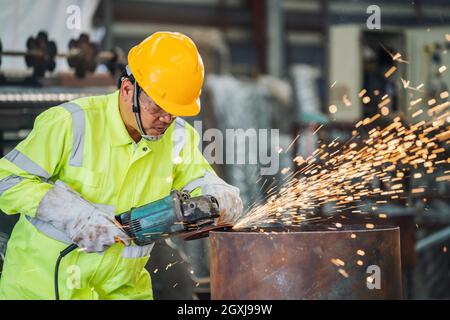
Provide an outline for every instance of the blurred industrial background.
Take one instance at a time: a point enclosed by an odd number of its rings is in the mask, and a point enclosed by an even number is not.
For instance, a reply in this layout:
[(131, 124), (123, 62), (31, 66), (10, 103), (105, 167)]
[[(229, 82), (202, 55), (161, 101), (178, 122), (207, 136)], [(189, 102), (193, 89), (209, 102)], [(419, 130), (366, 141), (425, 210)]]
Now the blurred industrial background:
[[(289, 151), (280, 154), (280, 168), (290, 167), (296, 155), (308, 156), (323, 142), (330, 142), (337, 137), (350, 137), (357, 121), (376, 114), (385, 94), (390, 97), (381, 110), (386, 124), (399, 115), (405, 123), (411, 122), (415, 111), (411, 106), (411, 101), (437, 99), (440, 104), (449, 100), (450, 73), (444, 66), (450, 66), (450, 0), (392, 0), (388, 1), (356, 0), (120, 0), (0, 0), (0, 60), (0, 155), (5, 155), (30, 132), (37, 114), (48, 108), (81, 96), (109, 93), (115, 90), (118, 77), (126, 62), (126, 54), (131, 47), (155, 31), (180, 31), (190, 36), (196, 43), (204, 60), (207, 75), (202, 95), (202, 114), (186, 121), (203, 120), (203, 129), (276, 128), (280, 130), (280, 147), (285, 149), (296, 139)], [(450, 299), (450, 187), (448, 182), (437, 183), (432, 172), (427, 172), (419, 179), (406, 179), (407, 197), (381, 205), (388, 218), (378, 223), (399, 225), (401, 229), (403, 296), (407, 299)], [(208, 299), (210, 294), (208, 242), (204, 239), (188, 242), (172, 239), (155, 245), (147, 268), (152, 275), (155, 299)], [(264, 190), (258, 165), (215, 165), (217, 173), (239, 188), (246, 205), (262, 199)], [(5, 250), (7, 239), (17, 217), (0, 214), (0, 255)], [(381, 10), (379, 27), (374, 27), (367, 21), (374, 12), (367, 9), (374, 4)], [(418, 194), (407, 191), (419, 186), (431, 191)], [(397, 66), (396, 73), (385, 76), (392, 66)], [(281, 174), (274, 174), (268, 180), (279, 181)], [(448, 158), (448, 143), (445, 147)]]

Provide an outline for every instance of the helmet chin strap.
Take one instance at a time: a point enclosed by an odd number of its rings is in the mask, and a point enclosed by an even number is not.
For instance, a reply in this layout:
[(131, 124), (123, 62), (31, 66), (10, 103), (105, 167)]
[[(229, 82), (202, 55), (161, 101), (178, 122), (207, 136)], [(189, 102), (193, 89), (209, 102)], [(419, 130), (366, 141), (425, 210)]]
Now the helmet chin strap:
[(160, 140), (163, 136), (163, 134), (159, 135), (146, 135), (143, 129), (140, 114), (140, 107), (138, 97), (140, 89), (139, 84), (138, 86), (137, 81), (134, 82), (133, 103), (133, 107), (132, 109), (138, 126), (138, 130), (142, 138), (149, 141), (155, 141)]

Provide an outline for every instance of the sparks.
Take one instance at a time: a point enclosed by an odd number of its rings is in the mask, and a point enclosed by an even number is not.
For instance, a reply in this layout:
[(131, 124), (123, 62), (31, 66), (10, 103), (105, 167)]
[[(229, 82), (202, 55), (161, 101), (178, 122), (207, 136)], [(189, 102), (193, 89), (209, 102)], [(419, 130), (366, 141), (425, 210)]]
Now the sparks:
[[(247, 210), (246, 214), (233, 226), (234, 230), (257, 227), (262, 232), (268, 232), (260, 227), (273, 225), (294, 226), (327, 221), (325, 217), (315, 217), (326, 204), (337, 213), (365, 214), (365, 210), (357, 207), (369, 199), (372, 205), (386, 204), (395, 199), (405, 199), (408, 193), (426, 195), (426, 188), (414, 183), (408, 191), (403, 179), (411, 177), (415, 182), (425, 174), (431, 174), (450, 162), (446, 152), (450, 143), (450, 101), (437, 102), (435, 98), (423, 100), (419, 98), (409, 101), (410, 109), (422, 104), (429, 107), (412, 112), (411, 124), (405, 124), (398, 115), (386, 125), (390, 111), (388, 106), (391, 102), (389, 95), (384, 94), (379, 104), (379, 113), (361, 120), (357, 122), (349, 140), (343, 143), (336, 139), (331, 142), (321, 142), (317, 149), (308, 157), (294, 156), (293, 165), (281, 169), (283, 178), (278, 186), (275, 180), (268, 187), (264, 198), (259, 202), (253, 203)], [(358, 95), (364, 103), (370, 103), (370, 98), (366, 89), (362, 89)], [(435, 182), (445, 182), (450, 180), (450, 176), (447, 172), (436, 177)], [(329, 230), (337, 230), (343, 227), (343, 223), (334, 221)], [(394, 65), (385, 74), (386, 78), (390, 76), (398, 69)], [(438, 94), (441, 99), (448, 99), (449, 91), (443, 91)], [(376, 228), (373, 223), (365, 223), (365, 228), (370, 230)], [(401, 79), (404, 87), (409, 89), (410, 81)], [(337, 105), (330, 105), (330, 113), (337, 112)], [(286, 151), (296, 142), (300, 136), (296, 136)], [(378, 218), (386, 219), (387, 215), (379, 212)], [(399, 61), (401, 54), (394, 54), (395, 61)], [(312, 134), (316, 134), (324, 125), (320, 125)], [(344, 105), (349, 97), (343, 96)], [(281, 152), (282, 148), (277, 146), (276, 151)], [(382, 122), (384, 126), (378, 126), (378, 121)], [(416, 89), (423, 88), (422, 83)], [(427, 114), (432, 119), (425, 119)], [(377, 187), (381, 182), (383, 186)]]

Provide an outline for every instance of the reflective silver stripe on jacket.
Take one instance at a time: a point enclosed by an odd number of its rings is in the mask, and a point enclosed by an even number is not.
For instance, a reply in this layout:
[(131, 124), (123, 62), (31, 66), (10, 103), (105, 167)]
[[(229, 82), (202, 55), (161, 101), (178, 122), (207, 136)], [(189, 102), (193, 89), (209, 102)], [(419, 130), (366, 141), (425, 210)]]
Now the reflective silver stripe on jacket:
[(81, 167), (83, 163), (83, 158), (85, 135), (85, 126), (86, 128), (85, 112), (80, 106), (72, 102), (67, 103), (60, 105), (71, 113), (72, 118), (73, 136), (73, 143), (71, 155), (69, 161), (69, 165), (79, 167)]
[(172, 161), (175, 163), (179, 163), (179, 156), (186, 143), (187, 137), (185, 125), (185, 121), (181, 118), (177, 118), (175, 121), (175, 127), (174, 129), (172, 138), (173, 142), (172, 157)]
[[(43, 233), (47, 236), (58, 241), (68, 244), (72, 243), (71, 239), (63, 232), (56, 228), (48, 222), (41, 220), (37, 218), (26, 216), (27, 220), (38, 230)], [(137, 258), (149, 256), (154, 244), (154, 243), (144, 246), (129, 246), (124, 248), (122, 252), (122, 258)]]
[(0, 180), (0, 196), (6, 191), (13, 187), (19, 183), (23, 180), (23, 178), (18, 176), (12, 175), (10, 175)]
[(50, 179), (50, 174), (40, 166), (32, 160), (22, 153), (16, 149), (11, 150), (4, 158), (13, 163), (20, 168), (28, 173), (39, 177), (45, 179)]

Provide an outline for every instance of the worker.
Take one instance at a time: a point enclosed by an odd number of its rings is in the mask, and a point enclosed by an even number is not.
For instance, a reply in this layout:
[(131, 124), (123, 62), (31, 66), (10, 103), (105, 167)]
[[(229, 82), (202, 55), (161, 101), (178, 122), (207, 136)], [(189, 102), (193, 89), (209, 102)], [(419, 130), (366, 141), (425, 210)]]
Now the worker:
[(7, 214), (21, 214), (9, 240), (2, 274), (0, 280), (0, 299), (54, 299), (54, 268), (58, 254), (72, 242), (81, 248), (70, 253), (61, 261), (59, 277), (59, 294), (61, 299), (153, 299), (151, 280), (145, 268), (153, 245), (135, 246), (114, 219), (115, 215), (170, 195), (171, 190), (188, 190), (192, 195), (209, 194), (217, 198), (225, 223), (233, 223), (238, 219), (243, 209), (238, 189), (219, 178), (198, 149), (199, 135), (181, 116), (195, 116), (201, 111), (199, 98), (204, 78), (204, 66), (194, 42), (184, 34), (169, 32), (156, 32), (129, 51), (127, 69), (120, 79), (119, 89), (111, 94), (80, 98), (49, 109), (38, 116), (30, 134), (0, 161), (0, 209)]

